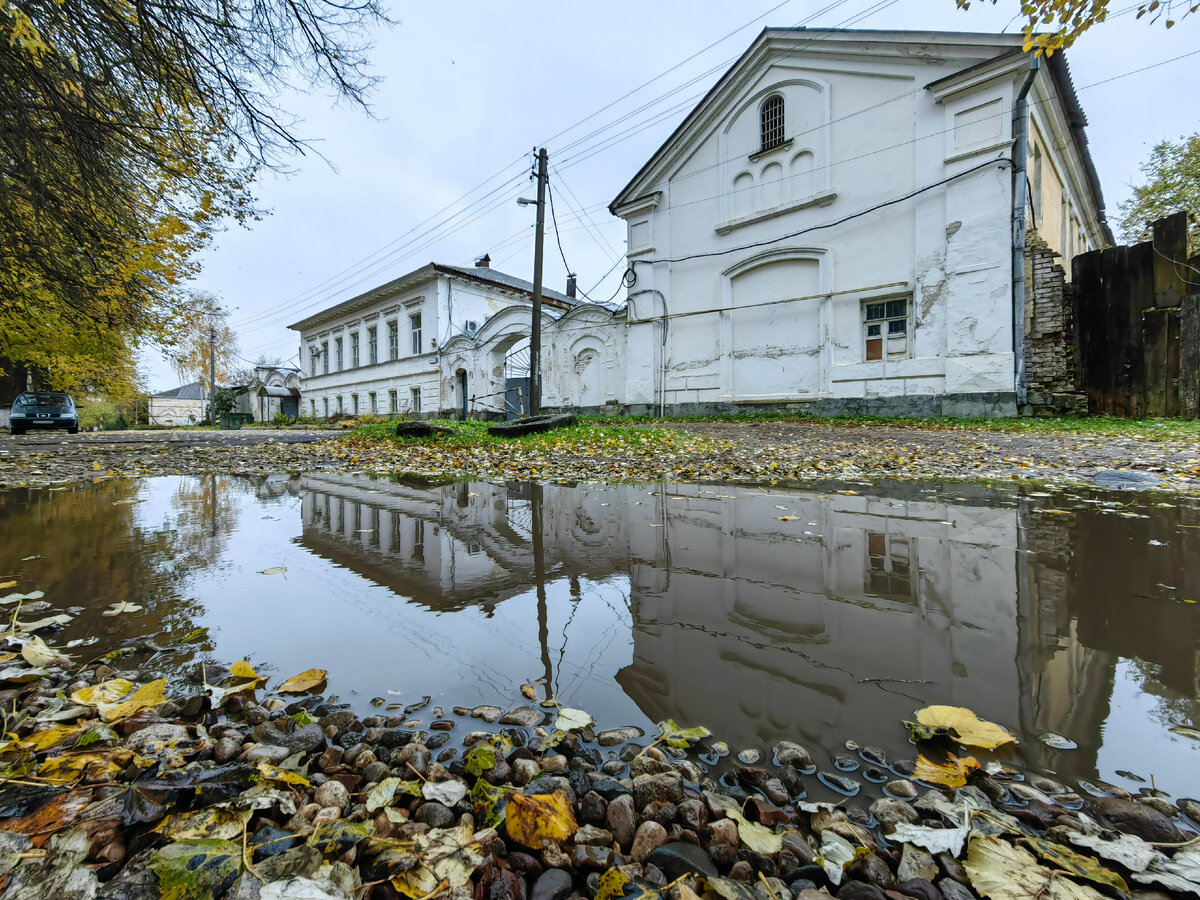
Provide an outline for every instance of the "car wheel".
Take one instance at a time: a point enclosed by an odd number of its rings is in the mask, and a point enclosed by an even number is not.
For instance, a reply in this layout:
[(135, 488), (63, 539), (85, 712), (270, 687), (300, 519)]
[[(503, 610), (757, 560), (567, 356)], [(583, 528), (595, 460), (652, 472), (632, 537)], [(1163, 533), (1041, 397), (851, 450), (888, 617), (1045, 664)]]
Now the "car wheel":
[(10, 434), (15, 436), (19, 436), (24, 434), (24, 429), (18, 428), (13, 426), (10, 430)]
[(79, 429), (78, 425), (73, 427), (68, 427), (67, 431), (69, 435), (75, 435), (79, 433)]

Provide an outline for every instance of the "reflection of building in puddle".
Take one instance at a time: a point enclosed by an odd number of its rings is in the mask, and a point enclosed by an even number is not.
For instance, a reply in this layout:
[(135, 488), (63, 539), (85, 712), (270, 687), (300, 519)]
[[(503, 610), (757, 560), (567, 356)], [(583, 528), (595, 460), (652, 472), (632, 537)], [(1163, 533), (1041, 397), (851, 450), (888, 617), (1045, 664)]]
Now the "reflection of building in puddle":
[(476, 604), (487, 608), (536, 585), (539, 569), (547, 578), (627, 579), (633, 624), (632, 659), (615, 677), (648, 718), (707, 724), (732, 743), (763, 744), (788, 736), (831, 748), (840, 740), (895, 735), (890, 751), (908, 750), (897, 722), (925, 703), (951, 703), (1020, 729), (1036, 762), (1065, 764), (1035, 740), (1043, 730), (1067, 734), (1081, 745), (1068, 765), (1083, 772), (1094, 762), (1123, 635), (1109, 634), (1109, 643), (1085, 641), (1082, 635), (1105, 627), (1076, 593), (1077, 566), (1088, 532), (1078, 520), (1035, 513), (1014, 499), (964, 487), (977, 499), (946, 503), (914, 487), (890, 486), (887, 496), (691, 486), (671, 491), (630, 486), (459, 485), (431, 488), (334, 476), (303, 477), (304, 545), (434, 610), (449, 611)]

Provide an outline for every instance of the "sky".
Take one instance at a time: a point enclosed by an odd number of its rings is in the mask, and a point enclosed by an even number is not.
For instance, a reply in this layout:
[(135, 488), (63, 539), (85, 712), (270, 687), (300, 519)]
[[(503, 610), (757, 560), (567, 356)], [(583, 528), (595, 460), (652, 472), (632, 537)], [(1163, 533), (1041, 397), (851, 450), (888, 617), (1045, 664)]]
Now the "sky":
[[(294, 363), (299, 339), (286, 325), (434, 261), (467, 266), (487, 252), (495, 269), (532, 279), (535, 208), (517, 205), (517, 196), (537, 196), (529, 175), (532, 148), (546, 145), (563, 252), (582, 289), (594, 300), (607, 300), (619, 290), (626, 226), (606, 206), (764, 26), (1020, 32), (1019, 0), (976, 1), (964, 12), (951, 0), (656, 0), (573, 4), (540, 0), (444, 0), (436, 3), (391, 3), (386, 7), (395, 24), (373, 34), (372, 71), (382, 79), (370, 98), (370, 110), (334, 101), (327, 92), (298, 90), (281, 99), (315, 152), (286, 160), (290, 172), (263, 174), (255, 190), (265, 218), (247, 228), (231, 226), (205, 251), (195, 289), (216, 293), (228, 311), (243, 363), (264, 356)], [(1066, 54), (1089, 123), (1088, 136), (1112, 221), (1154, 144), (1198, 130), (1194, 85), (1200, 84), (1200, 54), (1154, 66), (1198, 48), (1200, 14), (1170, 28), (1135, 19), (1133, 0), (1112, 0), (1110, 20), (1090, 29)], [(158, 348), (143, 349), (140, 368), (152, 391), (174, 387), (178, 380)], [(567, 272), (548, 226), (544, 273), (547, 286), (563, 291)]]

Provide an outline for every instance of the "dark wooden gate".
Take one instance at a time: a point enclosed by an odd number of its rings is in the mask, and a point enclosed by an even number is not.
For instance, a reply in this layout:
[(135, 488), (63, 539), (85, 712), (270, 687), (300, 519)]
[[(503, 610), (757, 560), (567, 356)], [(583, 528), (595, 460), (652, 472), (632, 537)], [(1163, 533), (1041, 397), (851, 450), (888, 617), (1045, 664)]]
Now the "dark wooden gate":
[(1154, 222), (1153, 240), (1132, 246), (1093, 251), (1073, 259), (1074, 321), (1079, 388), (1088, 394), (1090, 412), (1133, 417), (1160, 416), (1200, 417), (1200, 289), (1200, 275), (1193, 271), (1187, 256), (1187, 217), (1182, 213)]

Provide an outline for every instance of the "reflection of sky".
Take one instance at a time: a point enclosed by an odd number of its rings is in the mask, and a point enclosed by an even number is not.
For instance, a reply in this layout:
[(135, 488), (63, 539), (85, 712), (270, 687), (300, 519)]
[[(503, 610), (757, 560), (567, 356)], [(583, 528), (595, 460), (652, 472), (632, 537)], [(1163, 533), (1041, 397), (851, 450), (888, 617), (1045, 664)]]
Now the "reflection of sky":
[[(1197, 773), (1200, 769), (1200, 742), (1171, 733), (1167, 728), (1175, 723), (1165, 722), (1160, 699), (1142, 692), (1139, 674), (1127, 659), (1117, 662), (1111, 700), (1110, 713), (1103, 727), (1103, 740), (1098, 757), (1098, 769), (1101, 777), (1135, 792), (1149, 784), (1152, 774), (1155, 786), (1176, 796), (1195, 796), (1198, 790)], [(1116, 774), (1116, 770), (1130, 771), (1146, 780), (1143, 784)]]

